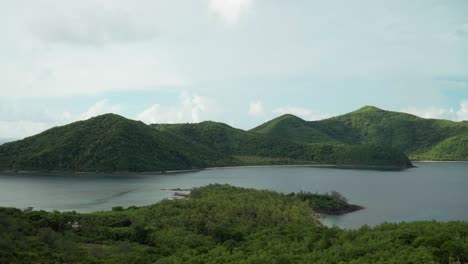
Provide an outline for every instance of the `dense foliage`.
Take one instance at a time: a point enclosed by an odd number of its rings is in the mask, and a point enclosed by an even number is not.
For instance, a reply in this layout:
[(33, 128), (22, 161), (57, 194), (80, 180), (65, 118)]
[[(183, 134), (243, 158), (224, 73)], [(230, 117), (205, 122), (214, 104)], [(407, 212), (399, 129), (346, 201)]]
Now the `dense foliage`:
[(141, 122), (130, 120), (114, 114), (106, 114), (89, 120), (76, 122), (65, 126), (53, 128), (35, 136), (29, 137), (23, 140), (4, 144), (0, 146), (0, 168), (5, 169), (28, 170), (92, 171), (153, 171), (187, 169), (211, 166), (218, 166), (234, 162), (232, 158), (190, 141), (185, 140), (172, 134), (164, 133), (155, 130)]
[(212, 122), (205, 122), (197, 124), (161, 125), (149, 126), (141, 122), (130, 120), (114, 114), (108, 114), (60, 127), (55, 127), (37, 135), (18, 141), (0, 145), (0, 170), (59, 171), (114, 172), (135, 171), (133, 172), (177, 170), (221, 166), (246, 165), (317, 163), (328, 164), (362, 166), (389, 166), (406, 167), (411, 165), (403, 153), (394, 149), (375, 145), (357, 146), (329, 144), (307, 144), (294, 142), (286, 139), (235, 129), (224, 124)]
[(468, 160), (468, 149), (467, 145), (468, 131), (468, 122), (454, 122), (446, 120), (428, 119), (421, 118), (408, 114), (381, 110), (375, 107), (367, 106), (351, 113), (319, 121), (306, 121), (291, 115), (286, 115), (279, 117), (251, 130), (258, 133), (288, 138), (297, 142), (316, 143), (370, 144), (385, 146), (390, 146), (403, 151), (412, 159), (445, 160)]
[(334, 202), (333, 195), (325, 196), (306, 194), (287, 195), (274, 192), (239, 188), (223, 185), (213, 185), (193, 190), (189, 200), (166, 200), (152, 206), (123, 208), (117, 207), (112, 211), (86, 214), (36, 211), (22, 211), (18, 209), (0, 208), (0, 263), (282, 263), (464, 263), (468, 262), (468, 223), (460, 222), (439, 223), (435, 222), (421, 222), (394, 224), (385, 224), (372, 228), (365, 226), (357, 230), (344, 230), (322, 226), (312, 207), (320, 208)]
[(301, 200), (309, 202), (309, 205), (313, 208), (315, 212), (334, 215), (338, 215), (348, 213), (359, 210), (363, 209), (363, 207), (358, 205), (349, 204), (346, 198), (336, 191), (333, 191), (329, 194), (323, 195), (306, 192), (292, 193), (288, 195), (295, 196)]
[(373, 144), (354, 145), (344, 144), (325, 144), (319, 143), (313, 144), (309, 144), (294, 142), (282, 137), (249, 132), (233, 128), (225, 124), (213, 122), (203, 122), (198, 124), (186, 124), (154, 125), (155, 128), (161, 131), (169, 132), (197, 143), (202, 144), (213, 150), (231, 155), (237, 158), (239, 163), (245, 165), (284, 164), (324, 164), (350, 166), (378, 166), (401, 167), (408, 167), (412, 166), (407, 157), (402, 152), (390, 147), (385, 147)]

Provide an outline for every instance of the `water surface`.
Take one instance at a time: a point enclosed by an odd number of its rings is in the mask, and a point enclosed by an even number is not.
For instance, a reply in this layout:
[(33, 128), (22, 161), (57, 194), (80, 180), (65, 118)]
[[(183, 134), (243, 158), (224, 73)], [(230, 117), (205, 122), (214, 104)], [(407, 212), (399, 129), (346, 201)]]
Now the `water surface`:
[(0, 174), (0, 206), (24, 208), (31, 206), (35, 209), (88, 212), (102, 210), (110, 210), (113, 206), (148, 205), (172, 196), (173, 191), (161, 189), (182, 188), (189, 188), (215, 183), (226, 183), (237, 186), (288, 192), (306, 191), (323, 193), (335, 190), (347, 197), (349, 201), (366, 207), (366, 209), (342, 216), (327, 217), (324, 222), (330, 225), (335, 225), (346, 228), (355, 228), (365, 224), (374, 225), (384, 222), (393, 222), (423, 220), (436, 220), (440, 221), (459, 220), (468, 221), (468, 163), (415, 163), (418, 168), (400, 171), (349, 170), (325, 168), (303, 167), (279, 167), (220, 169), (174, 174), (137, 175), (47, 174)]

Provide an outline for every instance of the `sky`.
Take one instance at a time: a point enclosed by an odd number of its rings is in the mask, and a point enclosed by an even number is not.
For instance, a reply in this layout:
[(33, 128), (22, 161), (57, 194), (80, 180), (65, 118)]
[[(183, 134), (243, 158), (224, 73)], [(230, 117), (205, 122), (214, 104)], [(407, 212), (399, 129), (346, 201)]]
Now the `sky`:
[(294, 0), (144, 0), (134, 1), (112, 0), (86, 0), (74, 1), (52, 0), (0, 0), (0, 139), (18, 139), (38, 133), (52, 127), (110, 112), (148, 123), (179, 123), (215, 120), (240, 128), (249, 129), (282, 114), (291, 113), (307, 120), (317, 120), (346, 113), (367, 105), (415, 114), (427, 118), (442, 118), (457, 121), (468, 120), (468, 0), (355, 0)]

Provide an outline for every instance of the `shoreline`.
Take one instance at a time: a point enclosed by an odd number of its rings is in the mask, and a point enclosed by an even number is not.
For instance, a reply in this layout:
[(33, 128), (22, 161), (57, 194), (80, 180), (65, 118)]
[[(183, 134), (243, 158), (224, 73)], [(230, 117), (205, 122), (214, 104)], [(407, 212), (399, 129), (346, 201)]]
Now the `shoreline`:
[(313, 210), (322, 215), (329, 216), (340, 216), (358, 211), (367, 209), (363, 206), (354, 204), (347, 204), (346, 206), (338, 208), (326, 209), (315, 209)]
[(466, 160), (458, 161), (454, 160), (448, 161), (426, 160), (414, 160), (410, 162), (428, 163), (468, 163), (468, 161)]
[(354, 169), (389, 169), (402, 170), (406, 169), (415, 168), (415, 166), (411, 167), (386, 166), (359, 165), (346, 165), (326, 164), (286, 164), (282, 165), (242, 165), (236, 166), (214, 167), (208, 167), (203, 169), (206, 170), (226, 169), (247, 168), (253, 168), (286, 167), (312, 167), (331, 168)]
[(140, 172), (124, 171), (104, 172), (100, 171), (96, 172), (90, 171), (39, 171), (17, 170), (4, 170), (0, 171), (0, 173), (23, 174), (43, 174), (41, 173), (50, 174), (112, 174), (116, 175), (121, 174), (133, 174), (137, 175), (152, 174), (171, 174), (191, 172), (195, 172), (205, 170), (202, 168), (198, 169), (188, 169), (182, 170), (160, 171), (154, 171)]
[[(121, 171), (107, 172), (99, 171), (95, 172), (91, 171), (46, 171), (24, 170), (0, 170), (0, 173), (25, 174), (38, 174), (42, 173), (53, 174), (116, 174), (114, 175), (123, 174), (133, 174), (137, 175), (154, 174), (171, 174), (192, 172), (196, 172), (206, 170), (228, 169), (249, 168), (273, 168), (304, 167), (330, 168), (347, 169), (355, 169), (360, 170), (373, 169), (380, 170), (378, 169), (389, 170), (404, 170), (413, 168), (417, 168), (417, 166), (408, 167), (388, 166), (357, 165), (347, 165), (325, 164), (273, 164), (269, 165), (247, 165), (221, 166), (189, 169), (160, 171), (145, 171), (141, 172), (127, 171)], [(466, 160), (459, 161), (455, 160), (450, 161), (428, 160), (411, 160), (412, 163), (468, 163)]]
[[(380, 170), (378, 169), (391, 170), (404, 170), (413, 168), (417, 168), (417, 166), (409, 167), (387, 166), (358, 165), (347, 165), (325, 164), (273, 164), (269, 165), (249, 165), (227, 166), (221, 166), (189, 169), (160, 171), (146, 171), (142, 172), (124, 171), (105, 172), (99, 171), (100, 172), (84, 171), (40, 171), (18, 170), (0, 170), (0, 173), (25, 174), (38, 174), (42, 173), (53, 174), (62, 174), (66, 173), (71, 174), (132, 174), (138, 175), (151, 174), (171, 174), (192, 172), (196, 172), (206, 170), (231, 169), (246, 168), (273, 168), (304, 167), (330, 168), (347, 169), (355, 169), (360, 170), (373, 169)], [(457, 160), (449, 161), (427, 160), (411, 160), (412, 163), (468, 163), (468, 161), (455, 161)]]
[(310, 167), (327, 168), (350, 169), (360, 169), (364, 170), (368, 169), (372, 170), (373, 169), (380, 170), (378, 169), (389, 170), (403, 170), (407, 169), (416, 168), (416, 166), (410, 167), (386, 166), (346, 165), (324, 164), (290, 164), (278, 165), (272, 164), (274, 165), (250, 165), (228, 166), (221, 166), (201, 168), (188, 169), (180, 170), (156, 171), (135, 172), (129, 171), (124, 171), (104, 172), (100, 171), (96, 172), (90, 171), (40, 171), (18, 170), (1, 170), (0, 173), (25, 174), (39, 174), (43, 173), (50, 174), (116, 174), (114, 175), (123, 174), (133, 174), (137, 175), (152, 174), (171, 174), (192, 172), (196, 172), (206, 170), (230, 169), (247, 168), (275, 168), (282, 167), (286, 168), (291, 167)]

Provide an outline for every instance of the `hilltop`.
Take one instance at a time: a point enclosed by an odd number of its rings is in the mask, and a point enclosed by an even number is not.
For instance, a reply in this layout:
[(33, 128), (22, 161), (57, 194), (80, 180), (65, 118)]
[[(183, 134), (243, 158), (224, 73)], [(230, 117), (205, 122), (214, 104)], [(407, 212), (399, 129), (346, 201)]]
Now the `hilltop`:
[(354, 144), (373, 144), (392, 147), (405, 152), (411, 159), (444, 160), (468, 160), (468, 122), (455, 122), (446, 120), (430, 119), (421, 118), (410, 114), (383, 110), (372, 106), (366, 106), (347, 114), (318, 121), (306, 121), (291, 115), (284, 115), (267, 122), (249, 131), (262, 134), (285, 137), (297, 142), (306, 143), (331, 143)]
[(232, 159), (203, 146), (168, 133), (162, 133), (141, 122), (127, 119), (116, 114), (106, 114), (84, 121), (80, 121), (67, 125), (53, 128), (39, 134), (19, 141), (7, 143), (0, 146), (0, 168), (5, 169), (43, 171), (91, 171), (102, 172), (125, 171), (147, 171), (178, 170), (220, 165), (231, 162)]
[(285, 164), (321, 164), (358, 167), (391, 167), (404, 168), (412, 166), (407, 157), (400, 151), (394, 148), (373, 144), (354, 145), (332, 142), (316, 143), (312, 144), (292, 141), (285, 137), (250, 132), (234, 128), (222, 123), (212, 122), (205, 122), (194, 124), (163, 124), (149, 125), (113, 114), (106, 114), (83, 121), (74, 122), (68, 125), (53, 128), (36, 135), (18, 141), (6, 143), (0, 146), (0, 170), (19, 171), (62, 171), (85, 172), (138, 172), (180, 170), (222, 166)]

